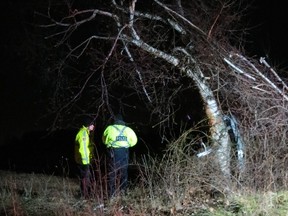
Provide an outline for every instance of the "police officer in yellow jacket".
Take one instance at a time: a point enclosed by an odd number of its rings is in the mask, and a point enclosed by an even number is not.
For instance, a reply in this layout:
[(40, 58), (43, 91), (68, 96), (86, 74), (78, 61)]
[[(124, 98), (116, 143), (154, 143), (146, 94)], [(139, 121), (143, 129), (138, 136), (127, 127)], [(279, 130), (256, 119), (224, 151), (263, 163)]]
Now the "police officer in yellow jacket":
[(93, 136), (89, 133), (93, 131), (95, 126), (92, 120), (92, 119), (89, 118), (84, 120), (85, 121), (83, 125), (79, 130), (76, 136), (75, 141), (75, 160), (77, 164), (79, 170), (80, 184), (80, 188), (81, 196), (85, 198), (89, 198), (91, 194), (92, 190), (91, 175), (90, 167), (92, 158), (93, 157), (94, 143), (92, 138)]
[(102, 137), (102, 141), (106, 146), (108, 150), (109, 164), (109, 170), (108, 179), (109, 187), (108, 189), (109, 197), (112, 197), (116, 195), (120, 192), (124, 192), (127, 188), (128, 174), (129, 150), (129, 148), (135, 146), (138, 140), (136, 135), (134, 131), (130, 127), (126, 126), (121, 115), (116, 115), (115, 119), (114, 124), (108, 126), (105, 130)]

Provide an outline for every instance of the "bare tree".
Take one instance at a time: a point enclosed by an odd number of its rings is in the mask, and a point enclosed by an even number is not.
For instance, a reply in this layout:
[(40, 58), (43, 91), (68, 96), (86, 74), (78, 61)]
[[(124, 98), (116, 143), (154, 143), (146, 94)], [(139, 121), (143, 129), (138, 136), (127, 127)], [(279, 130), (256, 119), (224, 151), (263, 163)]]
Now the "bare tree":
[[(246, 104), (245, 109), (250, 108), (243, 96), (253, 89), (251, 94), (272, 91), (286, 102), (287, 98), (285, 92), (286, 87), (283, 81), (277, 76), (278, 81), (285, 89), (281, 88), (274, 82), (276, 73), (270, 79), (256, 67), (264, 68), (260, 64), (245, 57), (240, 48), (235, 48), (232, 42), (240, 41), (245, 31), (234, 33), (235, 29), (233, 25), (243, 16), (240, 3), (233, 1), (161, 1), (157, 0), (145, 1), (133, 0), (127, 1), (119, 0), (93, 2), (78, 6), (67, 1), (66, 8), (62, 5), (49, 8), (46, 16), (48, 23), (41, 26), (47, 28), (53, 28), (53, 32), (47, 38), (55, 39), (57, 47), (64, 47), (66, 52), (57, 67), (58, 74), (57, 81), (67, 82), (68, 89), (63, 89), (64, 83), (56, 85), (58, 90), (65, 90), (66, 96), (56, 103), (54, 109), (57, 113), (57, 121), (70, 112), (84, 113), (88, 110), (79, 105), (87, 96), (92, 98), (86, 106), (96, 118), (102, 113), (109, 113), (113, 115), (117, 106), (119, 112), (125, 104), (134, 108), (138, 102), (132, 100), (141, 101), (150, 112), (155, 124), (161, 125), (163, 136), (169, 127), (173, 125), (176, 111), (175, 100), (185, 89), (194, 89), (200, 94), (209, 126), (211, 144), (215, 151), (216, 161), (229, 187), (230, 171), (230, 153), (231, 143), (224, 120), (223, 115), (231, 112), (237, 116), (241, 122), (245, 122), (245, 117), (236, 103)], [(236, 99), (242, 86), (248, 85), (249, 91)], [(76, 65), (80, 62), (87, 64), (86, 72)], [(77, 76), (68, 76), (71, 70), (76, 71)], [(57, 100), (64, 94), (57, 94)], [(248, 116), (251, 116), (251, 111), (247, 111)], [(61, 9), (61, 13), (54, 12)], [(234, 89), (237, 83), (238, 90)], [(241, 46), (241, 42), (235, 45)], [(260, 83), (266, 83), (265, 87)]]

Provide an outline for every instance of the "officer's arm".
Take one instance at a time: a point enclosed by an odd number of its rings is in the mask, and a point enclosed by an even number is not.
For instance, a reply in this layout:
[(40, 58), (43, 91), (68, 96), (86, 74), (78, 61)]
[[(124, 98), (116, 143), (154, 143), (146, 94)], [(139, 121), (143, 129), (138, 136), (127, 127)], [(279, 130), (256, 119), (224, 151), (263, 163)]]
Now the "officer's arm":
[(138, 141), (137, 135), (135, 133), (132, 129), (130, 129), (128, 134), (129, 146), (132, 147), (136, 145)]

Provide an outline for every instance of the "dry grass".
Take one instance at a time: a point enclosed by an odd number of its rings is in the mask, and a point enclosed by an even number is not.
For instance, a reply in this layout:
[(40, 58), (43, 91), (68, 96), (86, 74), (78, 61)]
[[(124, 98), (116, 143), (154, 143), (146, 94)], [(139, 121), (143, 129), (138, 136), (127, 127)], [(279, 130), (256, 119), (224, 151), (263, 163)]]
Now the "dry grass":
[[(213, 188), (211, 179), (210, 160), (202, 161), (199, 163), (194, 157), (188, 158), (184, 152), (180, 153), (178, 149), (170, 149), (164, 157), (160, 160), (149, 158), (142, 158), (142, 161), (134, 164), (139, 170), (139, 175), (134, 184), (135, 186), (130, 188), (125, 195), (117, 197), (112, 200), (106, 200), (95, 197), (87, 200), (78, 197), (78, 180), (72, 178), (38, 174), (19, 173), (6, 171), (0, 171), (1, 180), (0, 185), (0, 194), (1, 206), (0, 215), (27, 216), (39, 215), (48, 216), (56, 215), (79, 216), (104, 215), (122, 216), (126, 215), (139, 216), (153, 215), (157, 216), (172, 215), (182, 216), (191, 215), (256, 215), (276, 215), (283, 216), (287, 215), (288, 207), (288, 192), (256, 192), (249, 188), (240, 188), (234, 187), (232, 192), (228, 196)], [(174, 152), (173, 162), (170, 160)], [(213, 174), (216, 179), (218, 177)]]
[(276, 215), (283, 216), (287, 215), (288, 209), (288, 192), (274, 192), (254, 193), (246, 189), (229, 197), (213, 197), (202, 189), (196, 187), (190, 186), (182, 197), (176, 194), (178, 190), (170, 191), (160, 191), (164, 189), (159, 185), (153, 190), (149, 191), (149, 187), (137, 187), (128, 191), (127, 195), (107, 201), (103, 200), (104, 207), (99, 206), (100, 202), (94, 199), (88, 200), (77, 198), (78, 188), (78, 183), (73, 179), (50, 176), (39, 174), (18, 174), (13, 172), (1, 171), (1, 192), (0, 196), (1, 204), (1, 210), (0, 215), (26, 216), (41, 215), (45, 216), (58, 215), (76, 216), (93, 215), (130, 215), (134, 216), (155, 215), (237, 215)]
[[(130, 187), (124, 195), (109, 200), (105, 199), (105, 189), (96, 184), (98, 189), (91, 199), (83, 199), (78, 196), (79, 192), (78, 179), (51, 175), (20, 173), (5, 171), (0, 171), (0, 204), (1, 208), (0, 215), (10, 216), (29, 216), (33, 215), (50, 216), (54, 215), (79, 216), (91, 215), (104, 216), (122, 216), (126, 215), (135, 216), (160, 216), (168, 215), (175, 216), (198, 215), (208, 216), (217, 215), (272, 215), (283, 216), (288, 215), (288, 194), (287, 189), (283, 183), (287, 177), (284, 166), (279, 166), (278, 170), (270, 170), (269, 174), (261, 176), (257, 174), (261, 166), (256, 171), (255, 163), (250, 163), (255, 157), (248, 158), (246, 173), (239, 179), (235, 175), (231, 180), (228, 191), (223, 190), (227, 187), (227, 182), (223, 181), (221, 174), (216, 172), (216, 164), (212, 154), (200, 159), (192, 153), (191, 148), (197, 141), (189, 139), (184, 134), (180, 138), (171, 143), (164, 155), (159, 158), (144, 156), (134, 161), (130, 166), (137, 172), (131, 181)], [(265, 185), (270, 187), (259, 187), (260, 180)], [(283, 159), (279, 158), (275, 163), (279, 164)], [(262, 160), (262, 167), (266, 164), (267, 160)], [(98, 179), (98, 183), (106, 181)], [(249, 148), (247, 151), (252, 152)], [(255, 170), (252, 174), (253, 167)]]
[[(129, 190), (125, 196), (119, 197), (112, 200), (99, 200), (95, 199), (85, 200), (78, 197), (78, 183), (77, 179), (65, 178), (54, 176), (50, 176), (42, 174), (29, 174), (4, 171), (0, 171), (1, 181), (0, 189), (1, 209), (0, 215), (48, 215), (46, 216), (55, 215), (109, 215), (165, 215), (169, 214), (178, 215), (186, 215), (187, 212), (193, 212), (197, 208), (195, 204), (196, 200), (190, 202), (187, 200), (183, 205), (179, 203), (174, 205), (169, 204), (170, 197), (157, 197), (160, 188), (154, 192), (150, 193), (148, 188), (144, 185)], [(191, 189), (190, 193), (202, 193)], [(104, 203), (104, 207), (100, 205)]]

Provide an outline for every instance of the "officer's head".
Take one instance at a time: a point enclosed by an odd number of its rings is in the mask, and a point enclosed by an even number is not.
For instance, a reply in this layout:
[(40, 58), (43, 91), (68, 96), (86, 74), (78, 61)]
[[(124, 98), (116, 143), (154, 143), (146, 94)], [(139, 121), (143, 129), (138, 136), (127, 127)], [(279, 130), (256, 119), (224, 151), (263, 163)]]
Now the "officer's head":
[(95, 124), (93, 120), (95, 120), (93, 118), (89, 117), (85, 117), (83, 120), (83, 124), (86, 128), (87, 126), (90, 131), (94, 130)]
[(125, 123), (121, 114), (117, 114), (114, 118), (114, 124), (123, 125), (125, 125)]

